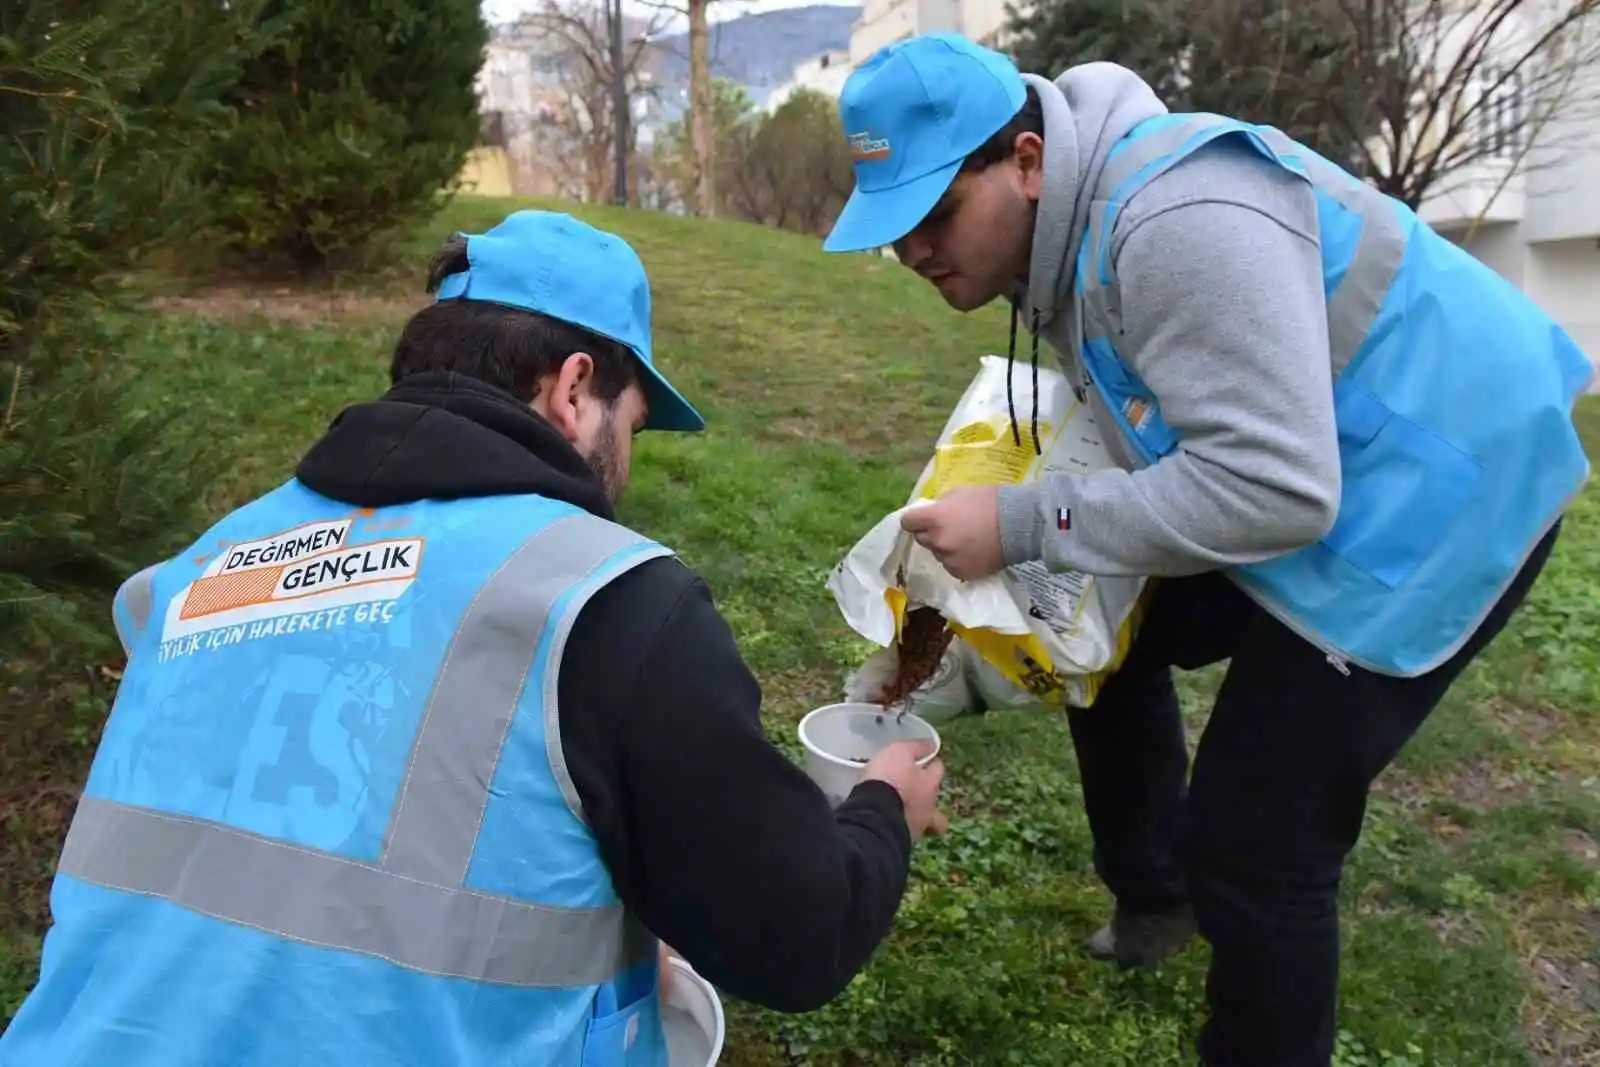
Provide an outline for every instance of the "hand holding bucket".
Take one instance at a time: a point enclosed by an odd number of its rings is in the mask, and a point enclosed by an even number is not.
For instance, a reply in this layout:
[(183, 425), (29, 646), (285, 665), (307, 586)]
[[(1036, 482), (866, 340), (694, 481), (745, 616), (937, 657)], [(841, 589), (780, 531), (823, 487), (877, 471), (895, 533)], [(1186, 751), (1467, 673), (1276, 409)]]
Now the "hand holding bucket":
[(667, 1067), (715, 1067), (721, 1058), (725, 1034), (725, 1020), (721, 1001), (715, 990), (690, 964), (663, 945), (659, 963), (662, 979), (659, 991), (661, 1002), (661, 1019), (668, 1052)]
[(935, 805), (945, 769), (938, 756), (942, 742), (935, 727), (912, 713), (897, 714), (872, 703), (843, 703), (817, 708), (799, 723), (798, 734), (805, 752), (805, 772), (823, 790), (834, 807), (841, 803), (862, 779), (886, 780), (900, 794), (913, 841), (926, 833), (943, 833), (949, 823)]
[(948, 819), (937, 807), (939, 790), (945, 773), (944, 765), (937, 757), (940, 745), (935, 741), (900, 741), (888, 745), (869, 762), (861, 776), (861, 780), (882, 780), (893, 786), (901, 797), (912, 842), (918, 841), (926, 833), (941, 834), (948, 830)]

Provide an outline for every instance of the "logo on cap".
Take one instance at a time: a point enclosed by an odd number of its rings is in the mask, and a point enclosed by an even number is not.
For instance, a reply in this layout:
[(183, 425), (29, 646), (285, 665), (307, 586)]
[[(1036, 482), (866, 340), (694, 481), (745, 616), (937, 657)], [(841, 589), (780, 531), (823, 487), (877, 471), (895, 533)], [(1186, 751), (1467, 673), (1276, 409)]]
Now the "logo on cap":
[(858, 162), (886, 159), (890, 154), (890, 142), (885, 138), (874, 139), (868, 131), (850, 134), (848, 139), (854, 160)]

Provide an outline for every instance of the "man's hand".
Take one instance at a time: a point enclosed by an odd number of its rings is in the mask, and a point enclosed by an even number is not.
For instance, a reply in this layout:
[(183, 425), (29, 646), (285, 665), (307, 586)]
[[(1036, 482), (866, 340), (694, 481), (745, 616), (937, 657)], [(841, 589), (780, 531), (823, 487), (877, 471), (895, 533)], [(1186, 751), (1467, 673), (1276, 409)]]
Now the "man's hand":
[(999, 523), (998, 490), (996, 486), (962, 486), (952, 490), (932, 503), (908, 509), (901, 518), (902, 528), (913, 535), (918, 543), (931, 552), (951, 575), (960, 580), (979, 580), (999, 572), (1004, 566)]
[(887, 746), (866, 765), (860, 780), (882, 780), (893, 786), (901, 796), (908, 828), (913, 842), (918, 841), (926, 833), (943, 834), (949, 827), (948, 818), (937, 809), (938, 794), (945, 771), (942, 761), (934, 758), (926, 767), (918, 767), (917, 760), (927, 756), (933, 745), (927, 741), (902, 741)]

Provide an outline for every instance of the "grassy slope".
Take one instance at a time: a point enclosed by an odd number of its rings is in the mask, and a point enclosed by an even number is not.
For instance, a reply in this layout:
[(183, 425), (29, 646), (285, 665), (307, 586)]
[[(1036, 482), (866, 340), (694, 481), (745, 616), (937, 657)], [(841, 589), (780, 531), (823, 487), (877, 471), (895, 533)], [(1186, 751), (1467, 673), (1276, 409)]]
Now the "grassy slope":
[[(841, 675), (862, 653), (821, 584), (828, 568), (878, 516), (898, 505), (980, 353), (1004, 348), (1007, 324), (999, 313), (953, 316), (915, 279), (886, 260), (823, 257), (811, 240), (733, 223), (701, 223), (596, 208), (582, 213), (631, 237), (654, 276), (659, 358), (712, 422), (700, 438), (644, 438), (624, 518), (675, 546), (708, 577), (766, 688), (771, 733), (786, 746), (797, 714), (836, 695)], [(1381, 786), (1347, 883), (1343, 1065), (1600, 1063), (1600, 1042), (1584, 1015), (1600, 1010), (1600, 798), (1600, 675), (1593, 650), (1600, 646), (1600, 497), (1590, 495), (1574, 515), (1554, 566), (1516, 628), (1469, 677)], [(914, 885), (891, 940), (846, 995), (816, 1015), (785, 1019), (733, 1005), (727, 1063), (735, 1067), (789, 1064), (1179, 1064), (1200, 1014), (1206, 949), (1197, 944), (1161, 973), (1122, 975), (1087, 963), (1075, 946), (1103, 913), (1065, 724), (1054, 718), (994, 714), (946, 730), (954, 832), (919, 852)], [(142, 364), (153, 402), (183, 405), (197, 448), (229, 447), (239, 455), (213, 502), (221, 510), (276, 482), (339, 406), (381, 389), (386, 349), (412, 295), (393, 292), (322, 315), (301, 307), (291, 321), (239, 320), (229, 303), (198, 301), (212, 315), (170, 314), (127, 322), (129, 356)], [(29, 978), (41, 887), (58, 823), (0, 801), (29, 853), (13, 878), (30, 896), (0, 935), (0, 1008), (14, 1002)], [(467, 199), (415, 244), (419, 264), (447, 227), (482, 228), (507, 205)], [(1197, 730), (1215, 670), (1184, 679)], [(80, 686), (64, 698), (90, 716), (99, 696)], [(93, 732), (79, 729), (72, 750), (81, 760)], [(59, 762), (48, 787), (71, 796)], [(1583, 415), (1600, 447), (1600, 408)]]

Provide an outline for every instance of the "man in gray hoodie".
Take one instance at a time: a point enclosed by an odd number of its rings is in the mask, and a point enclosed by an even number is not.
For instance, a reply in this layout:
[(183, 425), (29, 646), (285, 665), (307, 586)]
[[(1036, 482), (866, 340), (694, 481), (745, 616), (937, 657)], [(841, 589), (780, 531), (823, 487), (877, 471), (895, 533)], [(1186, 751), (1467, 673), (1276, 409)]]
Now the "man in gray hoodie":
[[(1055, 473), (1024, 485), (959, 488), (903, 520), (957, 579), (977, 579), (1024, 560), (1096, 574), (1156, 577), (1153, 599), (1129, 655), (1089, 710), (1068, 709), (1099, 874), (1117, 903), (1110, 923), (1087, 940), (1090, 953), (1126, 966), (1159, 964), (1199, 930), (1213, 947), (1200, 1056), (1213, 1067), (1324, 1067), (1334, 1051), (1339, 949), (1337, 892), (1344, 859), (1358, 838), (1370, 785), (1524, 598), (1557, 537), (1561, 512), (1588, 470), (1570, 426), (1570, 403), (1591, 372), (1579, 352), (1516, 293), (1430, 233), (1400, 207), (1275, 132), (1212, 117), (1172, 116), (1139, 76), (1112, 63), (1085, 63), (1049, 82), (956, 35), (932, 34), (889, 45), (853, 73), (841, 96), (841, 119), (855, 159), (856, 189), (824, 246), (842, 252), (887, 246), (963, 313), (1005, 296), (1028, 326), (1035, 360), (1042, 335), (1100, 424), (1118, 467), (1082, 477)], [(1194, 760), (1193, 779), (1171, 671), (1232, 659)], [(1500, 382), (1519, 396), (1473, 418), (1496, 425), (1462, 454), (1443, 444), (1455, 414), (1406, 399), (1436, 394), (1438, 405), (1482, 404)], [(1017, 442), (1038, 450), (1037, 415), (1012, 414)], [(1397, 313), (1390, 293), (1429, 289), (1431, 305)], [(1504, 490), (1536, 481), (1558, 470), (1523, 506), (1506, 505)], [(1465, 369), (1442, 374), (1454, 348), (1470, 354)], [(1460, 319), (1463, 335), (1437, 323), (1441, 304)], [(1478, 537), (1497, 542), (1494, 555), (1472, 556)], [(1498, 346), (1522, 363), (1492, 364)]]

